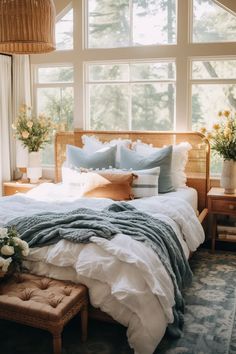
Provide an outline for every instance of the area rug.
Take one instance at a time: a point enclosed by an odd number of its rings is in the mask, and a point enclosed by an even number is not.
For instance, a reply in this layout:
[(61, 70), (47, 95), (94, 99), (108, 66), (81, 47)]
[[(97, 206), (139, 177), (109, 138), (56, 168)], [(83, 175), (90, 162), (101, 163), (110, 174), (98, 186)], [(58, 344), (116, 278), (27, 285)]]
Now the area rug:
[(236, 354), (236, 322), (235, 318), (236, 302), (236, 253), (225, 253), (219, 252), (212, 254), (203, 250), (196, 253), (190, 261), (191, 266), (194, 276), (192, 286), (184, 291), (185, 305), (186, 303), (185, 314), (185, 321), (182, 338), (175, 340), (165, 337), (162, 341), (155, 353), (162, 354), (175, 354), (179, 353), (198, 354)]
[[(182, 337), (176, 341), (165, 336), (154, 354), (236, 354), (236, 322), (235, 318), (236, 298), (236, 253), (225, 252), (212, 254), (204, 250), (199, 250), (192, 258), (190, 262), (194, 275), (192, 286), (184, 292), (186, 306), (185, 317), (185, 323)], [(133, 352), (128, 345), (126, 337), (126, 330), (122, 326), (94, 321), (89, 322), (89, 337), (87, 343), (80, 343), (80, 327), (79, 318), (75, 318), (66, 327), (63, 333), (63, 354), (132, 354)], [(0, 353), (5, 354), (52, 354), (52, 339), (49, 333), (36, 329), (0, 320)]]

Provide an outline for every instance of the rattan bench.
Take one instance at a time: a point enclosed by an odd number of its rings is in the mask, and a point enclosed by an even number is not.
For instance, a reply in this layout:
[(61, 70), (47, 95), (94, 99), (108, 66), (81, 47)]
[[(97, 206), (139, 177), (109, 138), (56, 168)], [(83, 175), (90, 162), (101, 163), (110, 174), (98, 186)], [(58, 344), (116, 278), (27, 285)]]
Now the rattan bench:
[(43, 329), (51, 332), (53, 336), (53, 344), (54, 354), (61, 354), (61, 334), (66, 323), (79, 312), (81, 313), (82, 335), (82, 341), (86, 341), (87, 335), (88, 311), (88, 299), (87, 288), (80, 284), (56, 280), (24, 273), (19, 275), (10, 277), (0, 283), (0, 318)]

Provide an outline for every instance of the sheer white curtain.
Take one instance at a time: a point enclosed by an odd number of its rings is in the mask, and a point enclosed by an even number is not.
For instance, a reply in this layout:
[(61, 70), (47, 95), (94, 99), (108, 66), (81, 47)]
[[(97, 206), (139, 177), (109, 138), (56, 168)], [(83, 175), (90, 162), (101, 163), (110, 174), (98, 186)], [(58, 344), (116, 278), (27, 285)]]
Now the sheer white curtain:
[(11, 139), (12, 109), (12, 90), (11, 86), (12, 68), (12, 60), (10, 56), (0, 55), (0, 195), (2, 195), (2, 185), (3, 181), (11, 180), (11, 152), (12, 150)]
[[(13, 58), (13, 118), (15, 119), (17, 116), (21, 105), (25, 104), (31, 107), (31, 90), (30, 67), (30, 60), (28, 55), (14, 55)], [(27, 167), (28, 161), (28, 150), (24, 148), (20, 142), (16, 140), (16, 167)]]

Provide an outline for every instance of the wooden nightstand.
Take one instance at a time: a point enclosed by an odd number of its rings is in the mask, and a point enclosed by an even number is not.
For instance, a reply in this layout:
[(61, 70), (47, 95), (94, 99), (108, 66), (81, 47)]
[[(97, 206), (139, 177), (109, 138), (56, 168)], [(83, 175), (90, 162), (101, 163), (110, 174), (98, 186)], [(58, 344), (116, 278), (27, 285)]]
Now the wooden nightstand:
[(47, 182), (47, 183), (52, 182), (51, 180), (41, 179), (40, 178), (39, 182), (34, 184), (30, 183), (24, 183), (20, 181), (14, 181), (4, 182), (3, 185), (3, 192), (4, 196), (7, 196), (12, 195), (18, 193), (25, 193), (32, 189), (33, 188), (37, 187), (39, 184)]
[(236, 193), (232, 194), (224, 194), (224, 190), (221, 188), (211, 188), (209, 192), (208, 193), (208, 209), (210, 214), (212, 214), (212, 226), (211, 224), (212, 232), (212, 239), (211, 248), (213, 253), (215, 250), (215, 245), (216, 239), (220, 241), (229, 242), (235, 242), (236, 238), (235, 237), (235, 241), (231, 239), (217, 239), (217, 215), (225, 215), (232, 216), (236, 217)]

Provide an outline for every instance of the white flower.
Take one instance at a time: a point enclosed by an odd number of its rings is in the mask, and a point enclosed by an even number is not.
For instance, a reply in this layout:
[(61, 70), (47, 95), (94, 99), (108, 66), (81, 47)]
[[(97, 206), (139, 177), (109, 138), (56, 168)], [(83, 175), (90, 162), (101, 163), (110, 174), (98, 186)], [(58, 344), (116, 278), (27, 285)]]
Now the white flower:
[(0, 249), (2, 255), (9, 256), (13, 255), (15, 253), (14, 248), (14, 247), (8, 245), (4, 245), (1, 249), (1, 251)]
[(0, 228), (0, 238), (4, 238), (8, 236), (8, 229), (6, 228)]
[(28, 243), (26, 241), (19, 239), (18, 244), (19, 245), (21, 249), (26, 250), (30, 249), (29, 248)]
[(10, 257), (6, 259), (5, 258), (4, 263), (2, 267), (2, 271), (5, 272), (9, 269), (8, 268), (12, 261), (12, 258)]
[(14, 236), (16, 237), (12, 237), (13, 242), (14, 240), (14, 245), (18, 246), (19, 245), (20, 245), (22, 240), (18, 237)]
[(21, 255), (25, 257), (28, 256), (29, 252), (29, 249), (23, 249), (21, 253), (23, 254)]
[(5, 261), (6, 260), (2, 257), (0, 257), (0, 268), (4, 265)]
[(27, 127), (31, 129), (33, 126), (33, 121), (31, 120), (30, 119), (27, 123)]

